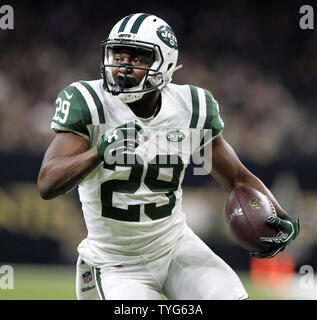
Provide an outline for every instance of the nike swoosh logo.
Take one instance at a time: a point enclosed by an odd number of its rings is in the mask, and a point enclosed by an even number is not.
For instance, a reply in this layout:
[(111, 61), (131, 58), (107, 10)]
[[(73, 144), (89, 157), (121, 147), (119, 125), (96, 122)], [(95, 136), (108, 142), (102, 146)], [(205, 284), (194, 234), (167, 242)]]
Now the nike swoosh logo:
[(69, 101), (72, 97), (73, 95), (73, 93), (70, 95), (64, 90), (66, 96)]

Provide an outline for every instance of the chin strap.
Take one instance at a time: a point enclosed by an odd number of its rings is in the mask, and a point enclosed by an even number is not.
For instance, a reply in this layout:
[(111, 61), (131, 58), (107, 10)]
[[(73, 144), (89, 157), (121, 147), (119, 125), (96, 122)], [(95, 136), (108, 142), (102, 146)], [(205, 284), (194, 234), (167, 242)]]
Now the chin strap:
[(181, 64), (177, 66), (176, 66), (172, 72), (172, 74), (176, 71), (182, 68), (184, 66)]
[(168, 81), (165, 82), (163, 86), (164, 87), (169, 83), (172, 81), (172, 77), (175, 71), (176, 71), (182, 68), (183, 67), (182, 63), (181, 65), (176, 66), (171, 73), (171, 74)]

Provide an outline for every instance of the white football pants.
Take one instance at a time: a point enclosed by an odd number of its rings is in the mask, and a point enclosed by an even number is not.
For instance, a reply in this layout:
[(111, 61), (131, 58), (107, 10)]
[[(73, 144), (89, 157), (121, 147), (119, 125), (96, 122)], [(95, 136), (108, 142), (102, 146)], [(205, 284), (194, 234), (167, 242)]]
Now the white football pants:
[(78, 299), (135, 300), (162, 300), (162, 292), (169, 300), (230, 300), (247, 299), (248, 295), (236, 273), (201, 240), (190, 229), (177, 243), (171, 253), (158, 259), (141, 264), (129, 266), (107, 267), (100, 269), (94, 268), (88, 265), (79, 257), (77, 264), (76, 289)]

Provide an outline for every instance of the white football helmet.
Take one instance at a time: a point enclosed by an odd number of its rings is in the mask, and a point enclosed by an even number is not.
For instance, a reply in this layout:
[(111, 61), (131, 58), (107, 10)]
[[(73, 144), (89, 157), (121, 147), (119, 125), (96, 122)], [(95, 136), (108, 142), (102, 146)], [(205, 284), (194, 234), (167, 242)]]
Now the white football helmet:
[[(106, 91), (118, 96), (126, 103), (131, 103), (140, 99), (146, 93), (157, 89), (161, 89), (169, 83), (172, 79), (172, 75), (175, 70), (178, 56), (178, 43), (173, 31), (166, 22), (154, 15), (141, 13), (131, 14), (122, 19), (113, 27), (108, 38), (102, 42), (102, 58), (101, 71), (103, 79), (103, 86)], [(151, 53), (151, 63), (149, 68), (144, 68), (126, 65), (126, 70), (135, 68), (142, 69), (147, 71), (144, 77), (139, 85), (125, 88), (126, 79), (124, 79), (119, 91), (115, 85), (115, 81), (112, 74), (112, 68), (119, 66), (113, 63), (113, 49), (116, 47), (123, 47), (125, 46), (152, 52)], [(127, 78), (127, 70), (124, 77)]]

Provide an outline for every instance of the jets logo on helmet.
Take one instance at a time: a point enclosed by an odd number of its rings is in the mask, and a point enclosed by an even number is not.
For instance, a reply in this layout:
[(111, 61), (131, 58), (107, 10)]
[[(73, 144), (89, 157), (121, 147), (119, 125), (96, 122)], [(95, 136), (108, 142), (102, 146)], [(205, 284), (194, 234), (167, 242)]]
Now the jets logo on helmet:
[(159, 27), (157, 30), (157, 34), (160, 39), (167, 45), (172, 48), (178, 49), (178, 45), (176, 37), (173, 31), (170, 27), (164, 25), (164, 26)]
[[(171, 81), (173, 72), (177, 69), (176, 65), (178, 56), (178, 46), (176, 37), (170, 26), (162, 19), (154, 15), (143, 13), (138, 13), (129, 15), (119, 21), (112, 29), (108, 38), (102, 42), (102, 58), (101, 71), (103, 79), (103, 85), (105, 90), (115, 95), (118, 95), (123, 102), (130, 103), (139, 100), (146, 93), (157, 89), (161, 89)], [(128, 65), (127, 68), (131, 69), (135, 68), (145, 70), (146, 74), (138, 85), (132, 86), (133, 85), (126, 86), (127, 80), (127, 71), (124, 78), (119, 85), (116, 85), (112, 72), (112, 68), (119, 67), (113, 61), (113, 50), (117, 47), (126, 47), (142, 50), (146, 50), (151, 56), (149, 68), (137, 67)]]

